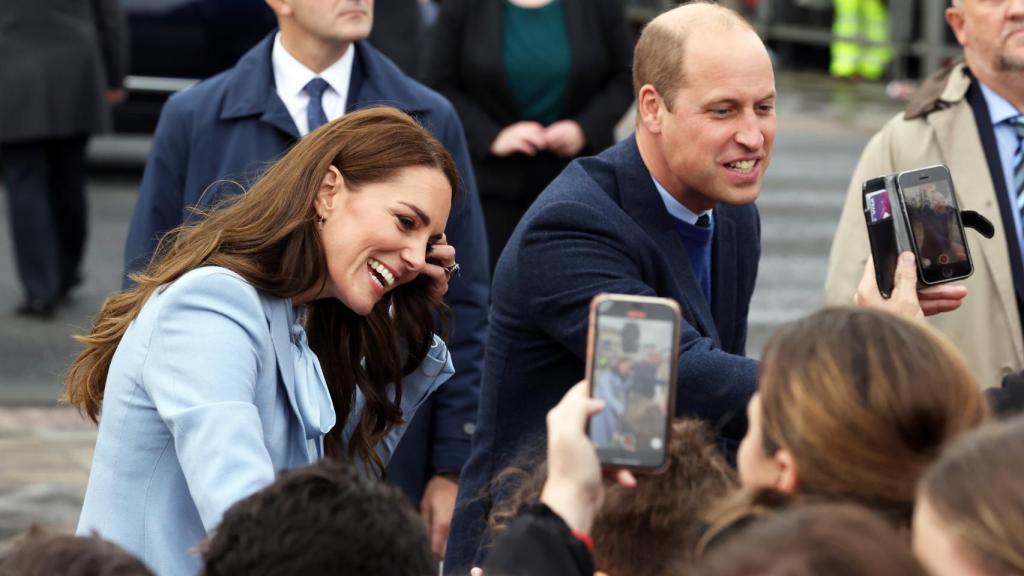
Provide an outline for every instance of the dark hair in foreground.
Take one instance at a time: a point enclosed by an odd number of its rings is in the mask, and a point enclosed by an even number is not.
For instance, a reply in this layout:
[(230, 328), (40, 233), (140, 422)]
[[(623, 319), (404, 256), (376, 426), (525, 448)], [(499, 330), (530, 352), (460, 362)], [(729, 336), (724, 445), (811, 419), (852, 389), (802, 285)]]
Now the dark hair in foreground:
[(758, 381), (765, 454), (786, 448), (796, 462), (799, 490), (806, 494), (854, 501), (885, 515), (895, 524), (909, 527), (917, 482), (948, 442), (988, 420), (986, 401), (960, 352), (928, 326), (880, 311), (852, 308), (825, 309), (779, 328), (766, 343)]
[(273, 484), (231, 506), (204, 551), (204, 576), (281, 576), (293, 574), (308, 576), (332, 576), (342, 574), (369, 576), (425, 576), (436, 573), (437, 563), (431, 550), (425, 526), (402, 493), (397, 488), (363, 476), (352, 463), (328, 460), (315, 465), (283, 472)]
[(1024, 464), (1024, 417), (1018, 417), (1008, 421), (990, 425), (965, 435), (952, 445), (926, 473), (920, 485), (920, 496), (925, 498), (940, 520), (972, 557), (990, 574), (1007, 574), (1024, 573), (1024, 484), (1020, 477)]
[(697, 420), (676, 420), (672, 426), (668, 452), (669, 466), (663, 474), (637, 477), (637, 487), (630, 489), (615, 484), (607, 488), (605, 499), (595, 519), (591, 533), (594, 543), (594, 561), (597, 569), (613, 575), (645, 574), (655, 576), (683, 574), (680, 569), (693, 559), (696, 546), (704, 528), (703, 515), (708, 504), (723, 497), (737, 486), (736, 475), (719, 451), (713, 435), (705, 423)]
[(824, 504), (837, 503), (827, 499), (800, 493), (784, 492), (772, 488), (762, 487), (740, 488), (706, 507), (704, 515), (706, 527), (695, 549), (695, 557), (700, 558), (707, 554), (710, 550), (719, 546), (754, 523), (783, 514), (788, 511), (814, 504)]
[(830, 576), (925, 576), (925, 572), (914, 558), (907, 540), (884, 521), (865, 509), (850, 505), (811, 505), (756, 521), (721, 545), (712, 549), (696, 569), (687, 573), (696, 576), (813, 576), (826, 574)]
[(58, 574), (64, 576), (152, 576), (152, 572), (138, 559), (117, 545), (101, 538), (97, 535), (77, 537), (72, 535), (52, 533), (34, 526), (0, 561), (0, 576), (52, 576)]
[[(672, 425), (668, 451), (669, 466), (663, 474), (637, 476), (637, 487), (629, 489), (616, 485), (607, 485), (605, 499), (595, 518), (591, 533), (594, 544), (594, 561), (597, 569), (614, 575), (643, 574), (653, 576), (679, 574), (678, 569), (691, 560), (704, 526), (704, 507), (722, 497), (738, 485), (735, 474), (718, 450), (713, 435), (702, 421), (684, 419), (675, 421)], [(510, 467), (497, 476), (512, 497), (496, 502), (489, 520), (490, 533), (496, 539), (508, 526), (522, 507), (538, 501), (547, 476), (547, 462), (538, 457), (528, 471)]]
[[(357, 191), (366, 184), (388, 181), (406, 167), (430, 167), (445, 173), (454, 195), (459, 183), (454, 163), (445, 148), (425, 129), (408, 116), (392, 108), (372, 108), (345, 115), (301, 139), (245, 193), (207, 213), (201, 222), (176, 228), (163, 238), (155, 256), (144, 272), (131, 276), (136, 286), (106, 299), (89, 335), (77, 337), (86, 347), (71, 365), (66, 381), (66, 400), (98, 422), (108, 369), (122, 336), (154, 291), (198, 267), (210, 265), (231, 269), (262, 292), (287, 299), (326, 284), (326, 258), (319, 233), (314, 202), (329, 166), (338, 168), (348, 189)], [(321, 363), (340, 423), (348, 416), (356, 388), (362, 390), (367, 403), (349, 445), (347, 454), (384, 468), (373, 448), (392, 426), (402, 421), (400, 409), (401, 391), (397, 385), (393, 402), (386, 393), (389, 383), (398, 383), (421, 363), (431, 347), (435, 313), (446, 308), (425, 289), (427, 279), (422, 277), (388, 292), (368, 316), (362, 318), (333, 297), (311, 302), (307, 329), (310, 345)], [(341, 457), (341, 425), (324, 439), (328, 456)]]

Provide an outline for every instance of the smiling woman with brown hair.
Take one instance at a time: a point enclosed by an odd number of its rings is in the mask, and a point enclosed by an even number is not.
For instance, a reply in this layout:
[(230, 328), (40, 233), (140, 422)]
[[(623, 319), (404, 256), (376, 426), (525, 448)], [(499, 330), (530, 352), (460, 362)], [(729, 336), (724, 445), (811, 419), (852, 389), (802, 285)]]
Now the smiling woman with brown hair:
[(235, 501), (272, 482), (278, 471), (329, 457), (354, 459), (365, 469), (382, 469), (417, 406), (453, 373), (445, 345), (432, 333), (456, 254), (443, 235), (458, 177), (449, 154), (425, 129), (397, 110), (381, 108), (351, 113), (304, 137), (244, 195), (210, 213), (201, 222), (174, 230), (132, 289), (109, 297), (67, 378), (67, 398), (101, 425), (78, 532), (95, 530), (141, 557), (158, 573), (195, 573), (199, 564), (187, 551), (220, 521), (221, 514)]

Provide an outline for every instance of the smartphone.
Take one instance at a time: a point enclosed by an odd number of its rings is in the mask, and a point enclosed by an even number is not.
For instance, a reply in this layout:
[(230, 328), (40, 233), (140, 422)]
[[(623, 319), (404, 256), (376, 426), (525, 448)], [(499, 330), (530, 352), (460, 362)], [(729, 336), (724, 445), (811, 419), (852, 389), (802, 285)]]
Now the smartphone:
[(886, 184), (886, 178), (882, 177), (865, 181), (862, 186), (862, 194), (864, 211), (872, 257), (874, 264), (876, 283), (883, 297), (888, 298), (894, 288), (895, 272), (899, 251), (894, 227), (889, 193)]
[(919, 282), (925, 285), (931, 285), (969, 277), (973, 269), (958, 205), (950, 174), (946, 166), (938, 165), (920, 169), (902, 172), (897, 175), (897, 188), (901, 197), (901, 206), (917, 261)]
[(587, 355), (586, 374), (591, 396), (605, 401), (605, 408), (590, 418), (588, 432), (603, 466), (649, 472), (661, 471), (668, 465), (667, 451), (671, 422), (674, 411), (679, 352), (680, 306), (672, 299), (612, 294), (600, 294), (591, 302)]

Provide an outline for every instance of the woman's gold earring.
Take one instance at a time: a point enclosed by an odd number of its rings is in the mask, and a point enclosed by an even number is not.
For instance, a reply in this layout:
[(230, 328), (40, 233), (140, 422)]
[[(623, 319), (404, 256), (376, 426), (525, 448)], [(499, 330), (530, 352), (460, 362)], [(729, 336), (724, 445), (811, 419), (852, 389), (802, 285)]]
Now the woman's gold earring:
[(327, 219), (326, 216), (320, 215), (318, 215), (317, 222), (318, 222), (318, 226), (322, 229)]

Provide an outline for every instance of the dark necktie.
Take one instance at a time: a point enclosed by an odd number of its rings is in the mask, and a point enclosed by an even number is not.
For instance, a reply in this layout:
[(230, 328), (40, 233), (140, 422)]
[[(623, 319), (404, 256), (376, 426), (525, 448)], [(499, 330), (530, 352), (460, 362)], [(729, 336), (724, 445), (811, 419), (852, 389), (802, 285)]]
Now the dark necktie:
[(327, 117), (324, 111), (322, 103), (322, 98), (325, 91), (330, 85), (320, 77), (315, 77), (307, 83), (304, 89), (310, 97), (307, 109), (307, 116), (309, 133), (313, 131), (327, 123)]
[(708, 214), (701, 214), (695, 222), (695, 226), (699, 228), (708, 228), (710, 225), (710, 218)]

